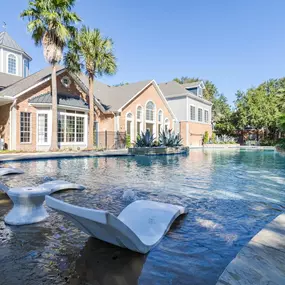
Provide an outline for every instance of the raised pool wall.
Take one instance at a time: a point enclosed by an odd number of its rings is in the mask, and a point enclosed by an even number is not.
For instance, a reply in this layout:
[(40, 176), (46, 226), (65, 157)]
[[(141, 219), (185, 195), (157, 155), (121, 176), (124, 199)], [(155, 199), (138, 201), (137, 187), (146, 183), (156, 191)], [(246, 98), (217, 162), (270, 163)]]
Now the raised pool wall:
[(177, 147), (138, 147), (130, 148), (128, 149), (128, 153), (132, 155), (164, 155), (179, 154), (188, 153), (189, 151), (189, 147), (181, 146)]

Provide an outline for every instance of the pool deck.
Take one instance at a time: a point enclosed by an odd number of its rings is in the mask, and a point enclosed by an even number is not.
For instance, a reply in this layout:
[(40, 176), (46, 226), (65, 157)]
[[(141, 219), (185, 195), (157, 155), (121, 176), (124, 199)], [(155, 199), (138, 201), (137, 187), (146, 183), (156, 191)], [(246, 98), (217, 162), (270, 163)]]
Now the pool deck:
[(122, 149), (118, 150), (96, 151), (64, 152), (49, 152), (27, 153), (12, 153), (0, 154), (0, 163), (16, 161), (30, 160), (41, 159), (49, 159), (66, 158), (87, 157), (107, 157), (126, 156), (130, 156), (127, 149)]
[(283, 213), (275, 219), (256, 235), (252, 239), (247, 245), (243, 247), (236, 257), (226, 268), (222, 275), (220, 277), (216, 285), (243, 285), (266, 284), (285, 285), (285, 214)]

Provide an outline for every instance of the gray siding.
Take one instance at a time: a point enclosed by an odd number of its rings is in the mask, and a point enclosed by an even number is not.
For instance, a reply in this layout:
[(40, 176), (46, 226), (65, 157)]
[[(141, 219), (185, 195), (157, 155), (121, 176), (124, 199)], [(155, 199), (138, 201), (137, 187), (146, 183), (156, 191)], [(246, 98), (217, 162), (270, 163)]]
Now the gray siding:
[(170, 107), (174, 113), (178, 121), (183, 121), (187, 120), (187, 97), (185, 96), (186, 97), (181, 97), (173, 99), (169, 98), (166, 98)]

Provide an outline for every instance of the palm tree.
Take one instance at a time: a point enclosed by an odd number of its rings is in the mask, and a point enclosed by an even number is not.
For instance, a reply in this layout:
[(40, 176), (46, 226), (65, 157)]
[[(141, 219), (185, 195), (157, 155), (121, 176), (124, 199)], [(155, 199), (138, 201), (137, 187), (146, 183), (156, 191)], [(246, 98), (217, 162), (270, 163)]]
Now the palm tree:
[(107, 37), (103, 37), (98, 29), (90, 29), (84, 25), (73, 39), (69, 41), (68, 51), (65, 55), (64, 60), (66, 66), (72, 73), (78, 74), (81, 72), (85, 72), (88, 77), (89, 87), (89, 105), (90, 109), (89, 114), (89, 125), (88, 148), (91, 149), (94, 145), (94, 78), (105, 74), (108, 75), (114, 75), (117, 69), (116, 60), (113, 51), (113, 41)]
[(29, 23), (27, 24), (28, 31), (32, 33), (32, 37), (36, 46), (43, 46), (43, 53), (46, 60), (52, 67), (52, 76), (51, 80), (52, 84), (52, 129), (51, 150), (58, 150), (57, 127), (57, 93), (56, 70), (56, 65), (62, 60), (63, 50), (66, 45), (68, 40), (75, 34), (76, 30), (74, 24), (80, 21), (80, 19), (75, 12), (70, 11), (75, 4), (75, 0), (35, 0), (33, 1), (29, 1), (29, 5), (27, 9), (22, 12), (20, 16), (23, 18), (28, 18)]

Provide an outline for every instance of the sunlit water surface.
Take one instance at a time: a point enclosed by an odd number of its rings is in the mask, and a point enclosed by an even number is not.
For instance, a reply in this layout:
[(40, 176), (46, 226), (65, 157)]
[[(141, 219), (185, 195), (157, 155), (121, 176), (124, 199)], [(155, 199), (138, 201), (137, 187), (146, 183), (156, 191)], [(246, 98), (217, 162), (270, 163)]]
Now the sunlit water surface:
[(58, 198), (73, 204), (91, 208), (104, 209), (118, 215), (123, 208), (136, 199), (146, 199), (183, 205), (188, 208), (189, 214), (176, 220), (166, 237), (146, 256), (113, 246), (89, 237), (77, 229), (69, 222), (52, 210), (48, 209), (50, 216), (45, 222), (27, 226), (15, 227), (5, 225), (3, 219), (13, 205), (4, 193), (0, 195), (0, 284), (10, 285), (17, 284), (102, 284), (106, 285), (139, 284), (215, 284), (219, 276), (227, 265), (250, 239), (269, 222), (284, 211), (285, 193), (284, 187), (285, 177), (285, 159), (274, 152), (260, 151), (210, 151), (194, 150), (188, 156), (105, 158), (87, 158), (31, 161), (12, 163), (10, 165), (23, 168), (26, 174), (6, 177), (0, 180), (11, 187), (36, 185), (53, 177), (83, 184), (88, 188), (84, 191), (69, 191), (53, 194)]

